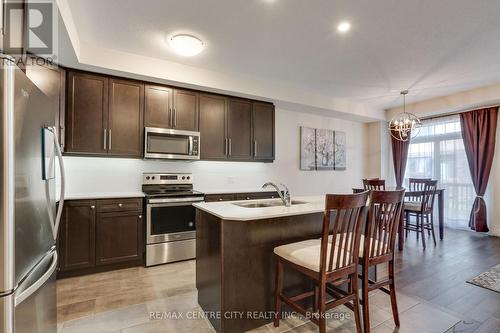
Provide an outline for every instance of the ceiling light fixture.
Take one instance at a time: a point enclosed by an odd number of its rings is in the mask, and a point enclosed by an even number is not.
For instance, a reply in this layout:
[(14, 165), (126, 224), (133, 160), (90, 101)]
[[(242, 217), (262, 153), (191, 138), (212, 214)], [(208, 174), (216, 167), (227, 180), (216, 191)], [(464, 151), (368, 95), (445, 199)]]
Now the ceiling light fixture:
[(408, 94), (408, 90), (404, 90), (399, 93), (403, 96), (403, 112), (397, 115), (390, 121), (389, 125), (389, 129), (391, 136), (400, 141), (408, 141), (413, 137), (417, 136), (422, 124), (420, 119), (415, 115), (411, 113), (406, 112), (406, 95)]
[(203, 51), (205, 45), (200, 39), (192, 35), (186, 34), (179, 34), (167, 38), (168, 43), (173, 50), (180, 55), (189, 57), (194, 56), (198, 54)]
[(340, 33), (347, 33), (351, 28), (351, 24), (347, 21), (343, 21), (339, 23), (337, 27), (337, 31)]

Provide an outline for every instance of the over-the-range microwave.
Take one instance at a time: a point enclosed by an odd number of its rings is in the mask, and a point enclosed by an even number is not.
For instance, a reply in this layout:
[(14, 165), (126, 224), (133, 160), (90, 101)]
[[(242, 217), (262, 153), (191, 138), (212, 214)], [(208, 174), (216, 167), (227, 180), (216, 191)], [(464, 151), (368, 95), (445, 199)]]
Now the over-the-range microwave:
[(147, 127), (145, 128), (144, 153), (144, 158), (149, 159), (164, 159), (187, 160), (196, 160), (200, 159), (200, 133), (198, 132), (170, 129)]

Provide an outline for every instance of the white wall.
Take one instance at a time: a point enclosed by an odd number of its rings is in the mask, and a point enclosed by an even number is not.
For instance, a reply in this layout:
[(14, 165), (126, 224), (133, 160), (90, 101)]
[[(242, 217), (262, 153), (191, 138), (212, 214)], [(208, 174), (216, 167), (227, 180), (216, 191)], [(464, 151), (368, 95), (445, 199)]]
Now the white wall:
[[(148, 161), (133, 159), (76, 157), (65, 157), (68, 195), (83, 194), (94, 192), (119, 192), (140, 191), (142, 172), (192, 172), (195, 180), (195, 188), (204, 191), (257, 189), (266, 181), (283, 182), (289, 186), (293, 196), (300, 195), (314, 195), (335, 192), (350, 192), (351, 188), (360, 184), (365, 172), (365, 124), (356, 122), (329, 117), (279, 109), (276, 113), (276, 159), (274, 163), (212, 162), (205, 161), (189, 162), (176, 162)], [(347, 171), (299, 171), (299, 126), (305, 126), (345, 131), (347, 135)]]

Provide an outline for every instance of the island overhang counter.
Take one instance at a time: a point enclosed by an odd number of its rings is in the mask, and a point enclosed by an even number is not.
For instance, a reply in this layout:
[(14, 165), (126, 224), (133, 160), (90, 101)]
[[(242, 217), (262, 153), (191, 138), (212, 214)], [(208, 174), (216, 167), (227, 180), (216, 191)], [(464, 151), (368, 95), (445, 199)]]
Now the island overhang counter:
[[(324, 205), (324, 196), (294, 198), (296, 202), (303, 202), (290, 207), (280, 206), (256, 208), (239, 207), (240, 202), (226, 202), (196, 203), (196, 226), (197, 230), (196, 245), (196, 286), (198, 290), (198, 302), (217, 332), (231, 333), (247, 331), (271, 322), (274, 310), (273, 303), (275, 268), (274, 248), (284, 244), (320, 237), (322, 228)], [(310, 279), (298, 273), (287, 272), (284, 284), (285, 290), (294, 292), (298, 291), (311, 290), (312, 286)], [(244, 201), (250, 203), (269, 202), (269, 200)]]

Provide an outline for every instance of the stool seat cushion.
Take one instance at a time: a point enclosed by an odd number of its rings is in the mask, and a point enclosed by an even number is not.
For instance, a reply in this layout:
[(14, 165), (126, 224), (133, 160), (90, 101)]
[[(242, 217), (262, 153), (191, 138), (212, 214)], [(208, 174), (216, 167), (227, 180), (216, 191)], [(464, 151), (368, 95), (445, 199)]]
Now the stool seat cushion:
[[(321, 246), (321, 239), (312, 239), (284, 245), (274, 248), (274, 253), (279, 256), (288, 261), (316, 272), (320, 272)], [(331, 249), (331, 242), (328, 245), (326, 265), (329, 264)], [(338, 248), (335, 248), (334, 258), (337, 258)], [(344, 255), (343, 250), (341, 250), (341, 259)], [(333, 263), (333, 268), (336, 268), (336, 262)], [(348, 259), (349, 254), (347, 251), (346, 255)]]
[(404, 210), (407, 211), (420, 212), (421, 210), (421, 202), (405, 202), (404, 205)]

